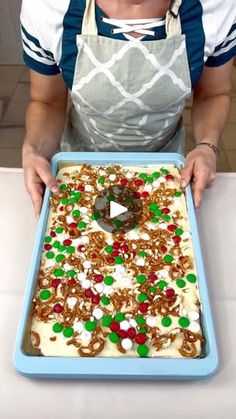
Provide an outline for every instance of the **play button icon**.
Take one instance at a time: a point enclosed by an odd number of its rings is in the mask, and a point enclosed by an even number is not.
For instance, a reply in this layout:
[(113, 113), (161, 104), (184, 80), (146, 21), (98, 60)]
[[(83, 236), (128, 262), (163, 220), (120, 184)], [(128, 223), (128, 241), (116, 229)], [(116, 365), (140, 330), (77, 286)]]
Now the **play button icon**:
[(127, 232), (137, 226), (142, 215), (142, 202), (131, 188), (126, 187), (119, 185), (113, 185), (113, 186), (106, 188), (96, 197), (93, 210), (94, 212), (94, 217), (96, 221), (102, 229), (113, 234), (121, 234)]
[(128, 208), (120, 204), (113, 201), (111, 201), (110, 204), (110, 218), (113, 218), (118, 216), (128, 211)]

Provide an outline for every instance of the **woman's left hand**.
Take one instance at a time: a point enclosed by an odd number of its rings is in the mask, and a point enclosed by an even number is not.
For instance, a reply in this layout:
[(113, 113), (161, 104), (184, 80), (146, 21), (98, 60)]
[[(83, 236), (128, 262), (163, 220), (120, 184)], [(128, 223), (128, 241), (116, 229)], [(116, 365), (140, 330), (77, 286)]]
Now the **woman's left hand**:
[(186, 158), (186, 165), (183, 169), (181, 175), (181, 186), (184, 187), (188, 185), (191, 180), (194, 192), (194, 199), (195, 207), (198, 209), (200, 206), (204, 189), (211, 187), (215, 179), (217, 162), (217, 157), (214, 151), (208, 147), (204, 146), (199, 146), (189, 152)]

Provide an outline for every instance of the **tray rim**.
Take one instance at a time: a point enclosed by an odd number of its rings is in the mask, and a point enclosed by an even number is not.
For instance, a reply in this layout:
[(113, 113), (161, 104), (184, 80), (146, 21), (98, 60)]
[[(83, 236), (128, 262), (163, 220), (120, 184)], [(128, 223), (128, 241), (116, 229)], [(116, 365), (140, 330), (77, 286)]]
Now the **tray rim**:
[[(149, 379), (154, 380), (169, 379), (200, 379), (209, 378), (215, 374), (219, 365), (219, 359), (210, 302), (203, 261), (195, 210), (190, 186), (187, 186), (185, 193), (189, 216), (189, 220), (192, 233), (192, 240), (196, 263), (198, 282), (203, 310), (204, 324), (204, 330), (207, 334), (208, 345), (206, 357), (193, 359), (145, 358), (117, 358), (99, 357), (95, 358), (65, 357), (48, 357), (27, 355), (22, 348), (29, 309), (35, 285), (37, 265), (41, 255), (42, 240), (46, 226), (49, 208), (48, 204), (50, 193), (46, 188), (41, 212), (35, 237), (28, 275), (13, 353), (13, 363), (17, 371), (24, 376), (36, 378), (66, 378), (89, 379)], [(59, 162), (71, 163), (110, 164), (133, 164), (135, 153), (135, 165), (158, 164), (173, 164), (180, 167), (184, 165), (185, 159), (182, 155), (175, 153), (105, 152), (61, 152), (54, 155), (51, 162), (52, 172), (55, 176)]]

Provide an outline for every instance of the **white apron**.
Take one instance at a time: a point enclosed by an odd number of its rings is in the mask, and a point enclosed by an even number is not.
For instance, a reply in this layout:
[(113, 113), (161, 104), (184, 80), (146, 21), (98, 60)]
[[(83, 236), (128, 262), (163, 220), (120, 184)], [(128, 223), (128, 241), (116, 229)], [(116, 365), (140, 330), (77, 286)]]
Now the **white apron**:
[(179, 10), (182, 0), (175, 0), (172, 11), (167, 12), (166, 19), (159, 24), (166, 24), (167, 38), (163, 40), (143, 41), (136, 39), (125, 41), (98, 36), (95, 15), (95, 0), (87, 0), (82, 29), (82, 34), (77, 36), (78, 55), (76, 62), (71, 97), (73, 104), (65, 132), (63, 136), (61, 147), (63, 151), (169, 151), (183, 153), (184, 131), (182, 124), (182, 115), (186, 99), (191, 95), (191, 83), (186, 49), (185, 36), (181, 34), (181, 25), (179, 15)]

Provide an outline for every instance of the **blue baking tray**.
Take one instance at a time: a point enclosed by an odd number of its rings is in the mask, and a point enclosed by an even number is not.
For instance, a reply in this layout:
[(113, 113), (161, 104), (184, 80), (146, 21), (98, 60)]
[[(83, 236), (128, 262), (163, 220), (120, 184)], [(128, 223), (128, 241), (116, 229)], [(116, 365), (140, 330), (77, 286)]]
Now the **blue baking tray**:
[[(147, 379), (151, 380), (162, 379), (201, 379), (210, 377), (215, 373), (218, 367), (218, 354), (204, 268), (200, 245), (197, 223), (190, 186), (186, 190), (186, 199), (192, 234), (194, 252), (198, 277), (199, 290), (202, 303), (202, 316), (201, 321), (205, 338), (204, 357), (193, 359), (145, 358), (128, 358), (98, 357), (93, 358), (85, 357), (60, 357), (36, 356), (28, 353), (26, 349), (26, 337), (29, 330), (30, 315), (42, 250), (48, 216), (50, 191), (46, 189), (41, 213), (38, 225), (28, 277), (14, 350), (13, 361), (16, 369), (25, 376), (39, 378), (64, 378), (87, 379), (123, 379), (128, 380), (132, 379), (139, 380)], [(83, 163), (103, 165), (108, 164), (136, 165), (143, 166), (150, 164), (171, 164), (182, 168), (185, 163), (184, 157), (175, 153), (153, 153), (81, 152), (57, 153), (52, 160), (52, 174), (56, 175), (60, 163)]]

